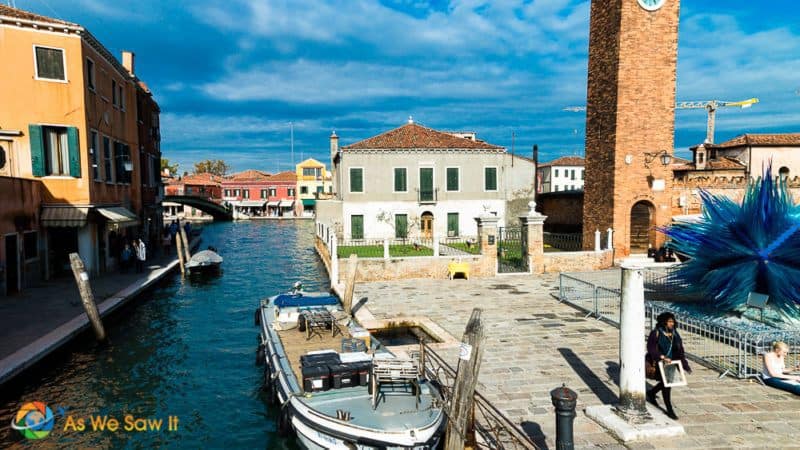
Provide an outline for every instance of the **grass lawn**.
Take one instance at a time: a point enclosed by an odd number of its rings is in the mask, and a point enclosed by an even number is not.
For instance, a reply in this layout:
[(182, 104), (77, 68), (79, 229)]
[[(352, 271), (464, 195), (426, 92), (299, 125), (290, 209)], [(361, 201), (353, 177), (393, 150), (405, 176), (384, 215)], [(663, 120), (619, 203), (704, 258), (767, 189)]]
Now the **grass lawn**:
[(348, 258), (351, 254), (355, 254), (359, 257), (363, 258), (378, 257), (383, 257), (383, 253), (384, 249), (382, 245), (366, 245), (364, 246), (339, 246), (337, 249), (337, 254), (339, 258)]
[(472, 245), (468, 247), (466, 243), (462, 242), (457, 242), (453, 243), (443, 243), (439, 245), (445, 245), (452, 248), (468, 253), (473, 254), (480, 254), (481, 250), (479, 245), (477, 243)]
[(406, 244), (407, 245), (390, 245), (389, 251), (391, 257), (402, 257), (425, 256), (433, 256), (433, 249), (428, 247), (420, 246), (418, 250), (413, 247), (415, 246)]

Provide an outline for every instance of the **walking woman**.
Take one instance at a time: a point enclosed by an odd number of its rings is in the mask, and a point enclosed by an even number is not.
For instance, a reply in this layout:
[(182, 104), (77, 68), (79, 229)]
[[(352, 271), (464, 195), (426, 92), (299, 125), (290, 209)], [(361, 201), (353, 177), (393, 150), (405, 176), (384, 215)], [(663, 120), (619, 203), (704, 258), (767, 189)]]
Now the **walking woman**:
[(647, 343), (647, 362), (656, 366), (655, 378), (659, 381), (647, 394), (647, 400), (652, 404), (657, 405), (656, 395), (659, 391), (663, 391), (663, 398), (665, 403), (667, 416), (675, 420), (679, 419), (674, 411), (671, 399), (671, 388), (665, 387), (658, 370), (658, 361), (668, 363), (674, 360), (680, 361), (685, 371), (691, 374), (691, 369), (686, 359), (681, 338), (676, 329), (677, 324), (674, 315), (668, 311), (658, 315), (656, 328), (650, 333)]

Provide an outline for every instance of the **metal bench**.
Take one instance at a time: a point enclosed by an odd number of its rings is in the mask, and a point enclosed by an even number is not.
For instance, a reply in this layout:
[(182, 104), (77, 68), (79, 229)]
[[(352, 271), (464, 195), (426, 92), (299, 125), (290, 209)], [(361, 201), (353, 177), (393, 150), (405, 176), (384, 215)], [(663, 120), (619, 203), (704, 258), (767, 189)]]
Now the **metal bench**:
[(321, 309), (319, 310), (309, 311), (304, 313), (305, 329), (307, 334), (305, 339), (310, 340), (315, 334), (322, 338), (322, 334), (328, 330), (331, 332), (331, 337), (334, 337), (338, 334), (343, 334), (331, 312), (325, 309)]

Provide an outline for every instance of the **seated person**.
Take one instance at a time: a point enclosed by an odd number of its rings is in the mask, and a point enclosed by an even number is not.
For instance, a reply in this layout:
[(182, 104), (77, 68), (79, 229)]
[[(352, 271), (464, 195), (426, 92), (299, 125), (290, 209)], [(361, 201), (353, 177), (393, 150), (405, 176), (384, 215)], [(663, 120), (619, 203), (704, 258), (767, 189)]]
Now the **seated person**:
[(789, 353), (789, 348), (787, 344), (781, 341), (775, 341), (772, 346), (772, 351), (763, 353), (764, 370), (763, 368), (762, 377), (766, 385), (787, 391), (800, 396), (800, 376), (791, 375), (787, 373), (785, 366), (785, 356)]

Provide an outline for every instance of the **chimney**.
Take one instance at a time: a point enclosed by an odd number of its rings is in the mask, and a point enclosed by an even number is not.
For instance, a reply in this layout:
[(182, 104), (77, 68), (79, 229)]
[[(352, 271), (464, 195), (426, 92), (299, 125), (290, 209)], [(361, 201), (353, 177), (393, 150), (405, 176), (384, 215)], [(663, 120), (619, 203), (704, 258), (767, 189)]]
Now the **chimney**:
[(334, 161), (334, 160), (337, 155), (339, 150), (338, 147), (338, 139), (339, 139), (335, 132), (336, 131), (333, 131), (330, 137), (330, 152), (331, 162), (333, 165)]
[(125, 69), (132, 75), (134, 75), (135, 53), (128, 51), (122, 51), (122, 64)]
[(535, 144), (533, 147), (532, 158), (536, 169), (537, 167), (538, 169), (538, 145)]

